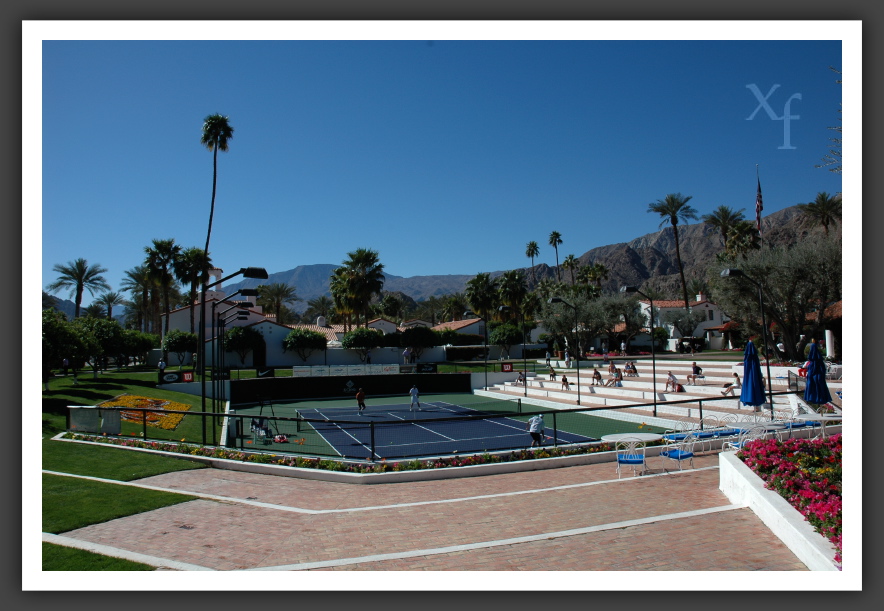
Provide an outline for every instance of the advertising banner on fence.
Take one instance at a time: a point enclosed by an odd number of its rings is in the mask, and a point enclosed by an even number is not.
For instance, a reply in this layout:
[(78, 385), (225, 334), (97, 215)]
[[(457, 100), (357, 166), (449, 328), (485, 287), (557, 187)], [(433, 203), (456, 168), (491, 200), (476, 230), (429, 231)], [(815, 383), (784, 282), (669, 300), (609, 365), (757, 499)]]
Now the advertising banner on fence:
[(369, 373), (364, 365), (348, 365), (347, 368), (347, 375), (353, 376), (358, 375), (364, 375)]
[(173, 383), (190, 382), (194, 382), (194, 373), (192, 370), (176, 371), (165, 370), (165, 372), (159, 375), (158, 383), (161, 384)]
[(330, 367), (326, 366), (313, 366), (311, 376), (314, 377), (324, 377), (330, 375)]
[(427, 363), (425, 364), (420, 364), (416, 365), (416, 373), (437, 373), (437, 363)]
[(312, 367), (308, 366), (292, 366), (292, 377), (310, 377), (312, 374)]
[(513, 364), (511, 363), (501, 363), (501, 371), (504, 372), (512, 372), (513, 370)]
[(333, 366), (329, 366), (327, 375), (334, 376), (343, 376), (348, 375), (347, 366), (345, 365), (337, 365)]

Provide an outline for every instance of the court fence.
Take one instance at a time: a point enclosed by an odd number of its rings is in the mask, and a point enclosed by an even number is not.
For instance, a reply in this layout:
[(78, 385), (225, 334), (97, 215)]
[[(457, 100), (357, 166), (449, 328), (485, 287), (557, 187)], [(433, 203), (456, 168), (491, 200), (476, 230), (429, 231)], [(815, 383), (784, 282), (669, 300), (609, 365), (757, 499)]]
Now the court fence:
[[(176, 442), (228, 448), (252, 453), (281, 454), (373, 461), (402, 458), (433, 457), (522, 450), (531, 445), (532, 439), (527, 430), (529, 417), (540, 415), (544, 417), (542, 445), (553, 446), (598, 443), (605, 434), (643, 431), (661, 433), (664, 428), (633, 421), (610, 418), (596, 412), (652, 407), (652, 403), (560, 409), (543, 409), (526, 405), (519, 398), (462, 404), (470, 413), (445, 413), (436, 406), (412, 413), (404, 406), (390, 419), (367, 411), (364, 416), (350, 415), (345, 418), (329, 418), (319, 415), (276, 416), (269, 404), (270, 415), (250, 413), (179, 412), (153, 408), (136, 408), (69, 406), (67, 429), (72, 432), (92, 433), (107, 437), (132, 438), (145, 441)], [(704, 413), (726, 398), (692, 399), (657, 405), (689, 407), (703, 423)], [(175, 420), (175, 426), (162, 427), (170, 419)]]

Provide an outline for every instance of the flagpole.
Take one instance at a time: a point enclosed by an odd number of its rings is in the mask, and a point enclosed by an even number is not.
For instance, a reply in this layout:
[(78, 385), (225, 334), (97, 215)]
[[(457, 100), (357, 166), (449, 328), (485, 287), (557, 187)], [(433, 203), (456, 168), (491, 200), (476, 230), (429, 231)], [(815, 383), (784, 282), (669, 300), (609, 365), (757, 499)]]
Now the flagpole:
[(763, 247), (763, 236), (761, 228), (761, 212), (763, 208), (762, 194), (760, 185), (759, 164), (756, 164), (757, 191), (756, 200), (756, 217), (757, 229), (759, 236), (759, 244), (762, 249)]

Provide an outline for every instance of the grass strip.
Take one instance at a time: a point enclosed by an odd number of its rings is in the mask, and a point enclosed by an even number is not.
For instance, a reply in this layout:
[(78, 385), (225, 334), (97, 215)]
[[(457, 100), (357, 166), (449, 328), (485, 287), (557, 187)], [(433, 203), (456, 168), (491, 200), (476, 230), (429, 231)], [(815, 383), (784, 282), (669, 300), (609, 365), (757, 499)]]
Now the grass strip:
[(48, 474), (42, 474), (42, 532), (58, 534), (79, 528), (197, 499), (195, 496), (129, 487), (124, 488), (114, 484)]
[(205, 468), (205, 465), (187, 460), (141, 452), (126, 451), (114, 448), (50, 440), (42, 440), (42, 469), (47, 470), (124, 481), (130, 481), (176, 471)]
[(98, 554), (90, 551), (42, 542), (42, 571), (151, 571), (156, 570), (153, 566), (120, 558)]

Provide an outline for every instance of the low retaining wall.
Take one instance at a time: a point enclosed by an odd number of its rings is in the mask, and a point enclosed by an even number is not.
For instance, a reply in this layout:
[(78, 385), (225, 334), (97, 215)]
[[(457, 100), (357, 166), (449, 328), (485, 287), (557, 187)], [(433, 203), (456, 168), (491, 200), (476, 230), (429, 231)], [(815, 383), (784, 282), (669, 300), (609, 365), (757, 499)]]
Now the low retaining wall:
[(720, 489), (733, 504), (748, 506), (762, 521), (811, 571), (838, 571), (834, 559), (836, 552), (834, 545), (816, 531), (810, 523), (778, 493), (765, 488), (763, 480), (759, 477), (737, 457), (735, 452), (723, 452), (719, 454), (720, 478)]

